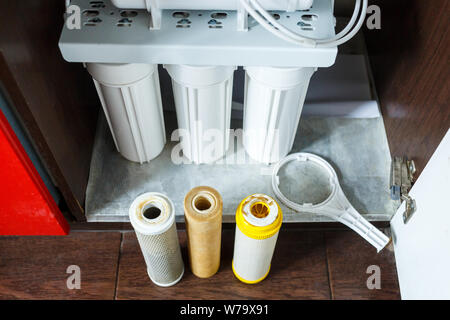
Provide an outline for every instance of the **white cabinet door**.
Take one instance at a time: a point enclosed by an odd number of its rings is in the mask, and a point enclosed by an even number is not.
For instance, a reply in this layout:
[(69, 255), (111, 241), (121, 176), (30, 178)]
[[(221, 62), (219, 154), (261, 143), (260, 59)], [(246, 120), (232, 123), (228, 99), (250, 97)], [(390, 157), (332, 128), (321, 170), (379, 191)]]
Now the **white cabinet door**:
[(406, 225), (404, 224), (402, 216), (405, 206), (404, 202), (391, 222), (400, 288), (402, 299), (450, 299), (450, 130), (449, 130), (409, 194), (416, 200), (417, 210)]

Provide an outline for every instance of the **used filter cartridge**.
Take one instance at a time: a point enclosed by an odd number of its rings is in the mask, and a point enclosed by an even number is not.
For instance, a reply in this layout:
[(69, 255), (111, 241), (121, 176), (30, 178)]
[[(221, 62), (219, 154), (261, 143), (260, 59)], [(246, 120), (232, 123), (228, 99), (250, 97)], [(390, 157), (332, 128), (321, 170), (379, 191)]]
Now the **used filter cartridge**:
[(171, 77), (182, 150), (184, 156), (196, 164), (213, 162), (223, 157), (228, 149), (229, 143), (230, 125), (232, 102), (233, 75), (236, 68), (231, 66), (202, 66), (180, 65), (164, 65)]
[(221, 196), (215, 189), (205, 186), (202, 186), (191, 189), (187, 194), (184, 201), (186, 229), (188, 238), (188, 245), (190, 264), (193, 274), (201, 278), (207, 278), (212, 276), (218, 271), (220, 264), (221, 241), (222, 221), (222, 212), (223, 204)]
[(184, 273), (184, 265), (182, 259), (175, 221), (175, 215), (173, 203), (163, 194), (150, 192), (141, 195), (134, 200), (130, 207), (129, 212), (130, 221), (136, 233), (139, 244), (147, 266), (147, 271), (150, 278), (157, 286), (167, 287), (176, 284), (182, 277)]
[(303, 68), (259, 67), (246, 67), (243, 131), (243, 144), (246, 151), (251, 158), (261, 163), (271, 163), (279, 161), (289, 153), (293, 145), (310, 79), (316, 68), (311, 67)]
[(248, 284), (255, 284), (265, 279), (269, 272), (278, 234), (282, 224), (282, 210), (274, 199), (264, 194), (254, 194), (244, 199), (239, 205), (236, 212), (236, 229), (233, 260), (232, 265), (233, 271), (236, 277), (241, 281)]
[(158, 156), (162, 151), (166, 141), (164, 122), (157, 65), (145, 64), (120, 64), (98, 63), (88, 63), (86, 67), (93, 79), (117, 150), (128, 160), (141, 163), (147, 162)]

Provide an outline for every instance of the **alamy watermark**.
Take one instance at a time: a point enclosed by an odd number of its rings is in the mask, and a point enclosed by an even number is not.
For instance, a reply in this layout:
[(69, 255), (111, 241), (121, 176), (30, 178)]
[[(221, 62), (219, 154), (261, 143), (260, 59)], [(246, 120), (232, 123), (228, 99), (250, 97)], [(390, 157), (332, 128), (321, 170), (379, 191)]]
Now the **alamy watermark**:
[(377, 265), (371, 265), (367, 267), (366, 273), (371, 275), (367, 278), (366, 285), (369, 290), (373, 290), (375, 289), (380, 290), (381, 288), (381, 270), (379, 266)]
[(79, 6), (75, 5), (71, 5), (67, 7), (66, 12), (67, 16), (66, 21), (66, 27), (70, 30), (77, 30), (81, 29), (81, 10)]
[(66, 285), (68, 289), (72, 290), (77, 289), (81, 289), (81, 268), (77, 265), (71, 265), (67, 267), (66, 272), (66, 273), (71, 275), (66, 279)]
[[(204, 130), (202, 123), (197, 121), (193, 124), (189, 130), (185, 129), (178, 129), (174, 131), (171, 136), (171, 141), (176, 142), (171, 151), (171, 161), (176, 165), (188, 164), (213, 163), (217, 165), (259, 165), (262, 163), (268, 164), (277, 162), (288, 153), (293, 141), (293, 137), (281, 139), (279, 129), (272, 130), (264, 128), (260, 128), (252, 130), (234, 129), (216, 129), (212, 128)], [(263, 170), (262, 175), (269, 174)]]
[(379, 6), (375, 5), (369, 5), (367, 9), (367, 13), (366, 17), (367, 17), (366, 23), (366, 27), (370, 30), (372, 30), (377, 29), (377, 30), (381, 29), (381, 9)]

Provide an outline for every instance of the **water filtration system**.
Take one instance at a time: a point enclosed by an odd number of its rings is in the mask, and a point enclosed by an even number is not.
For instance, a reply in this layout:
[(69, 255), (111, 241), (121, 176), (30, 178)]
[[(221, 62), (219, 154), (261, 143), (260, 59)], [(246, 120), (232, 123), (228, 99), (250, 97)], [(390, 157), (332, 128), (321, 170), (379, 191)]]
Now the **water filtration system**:
[[(117, 150), (128, 160), (140, 163), (149, 162), (161, 153), (166, 142), (166, 135), (157, 65), (162, 64), (171, 77), (183, 156), (195, 164), (209, 164), (221, 159), (229, 150), (234, 70), (241, 65), (245, 71), (243, 130), (243, 146), (249, 157), (261, 163), (276, 163), (272, 185), (277, 198), (290, 209), (327, 215), (347, 225), (381, 251), (389, 239), (358, 214), (344, 196), (332, 167), (322, 159), (309, 154), (300, 154), (286, 157), (292, 149), (310, 80), (317, 68), (333, 66), (337, 53), (337, 46), (351, 39), (363, 25), (368, 0), (355, 0), (355, 9), (347, 25), (335, 34), (334, 0), (67, 0), (66, 22), (59, 43), (61, 52), (66, 61), (84, 63), (93, 79)], [(168, 197), (159, 193), (145, 193), (135, 199), (128, 212), (145, 260), (150, 279), (159, 286), (170, 286), (180, 281), (184, 271), (176, 229), (174, 207)], [(268, 275), (283, 216), (279, 205), (271, 196), (255, 193), (241, 201), (236, 211), (236, 230), (232, 268), (237, 278), (246, 283), (257, 283)], [(206, 278), (216, 273), (220, 264), (222, 198), (214, 188), (196, 187), (187, 194), (184, 203), (189, 255), (192, 272), (199, 277)], [(318, 165), (330, 175), (319, 174), (312, 188), (303, 187), (301, 194), (288, 197), (280, 185), (284, 169), (292, 162), (309, 165), (291, 171), (295, 182), (306, 186)], [(320, 200), (304, 200), (314, 189)], [(321, 175), (329, 183), (317, 191)]]
[[(233, 73), (237, 66), (243, 66), (246, 73), (244, 93), (244, 147), (249, 156), (259, 162), (272, 163), (287, 155), (291, 149), (310, 79), (316, 69), (332, 65), (336, 59), (337, 45), (349, 39), (361, 26), (361, 18), (356, 22), (359, 12), (365, 17), (365, 6), (356, 0), (355, 12), (347, 27), (338, 34), (334, 32), (333, 0), (285, 0), (281, 1), (263, 0), (197, 0), (191, 1), (169, 0), (105, 0), (101, 1), (73, 0), (68, 2), (67, 22), (63, 30), (59, 44), (63, 56), (68, 61), (85, 63), (93, 78), (118, 151), (127, 159), (141, 163), (150, 161), (161, 152), (165, 142), (165, 136), (157, 66), (162, 63), (171, 76), (183, 155), (196, 164), (213, 162), (223, 157), (228, 150), (233, 84)], [(70, 24), (70, 8), (78, 8), (81, 17), (79, 29)]]

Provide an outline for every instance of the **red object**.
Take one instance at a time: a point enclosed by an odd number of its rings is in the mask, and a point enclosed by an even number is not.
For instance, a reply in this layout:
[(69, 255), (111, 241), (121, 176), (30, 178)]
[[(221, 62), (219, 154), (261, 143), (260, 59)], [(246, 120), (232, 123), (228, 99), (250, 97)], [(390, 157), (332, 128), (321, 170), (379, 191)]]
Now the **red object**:
[(0, 235), (67, 235), (69, 231), (69, 225), (50, 194), (41, 178), (15, 134), (3, 113), (0, 110)]

